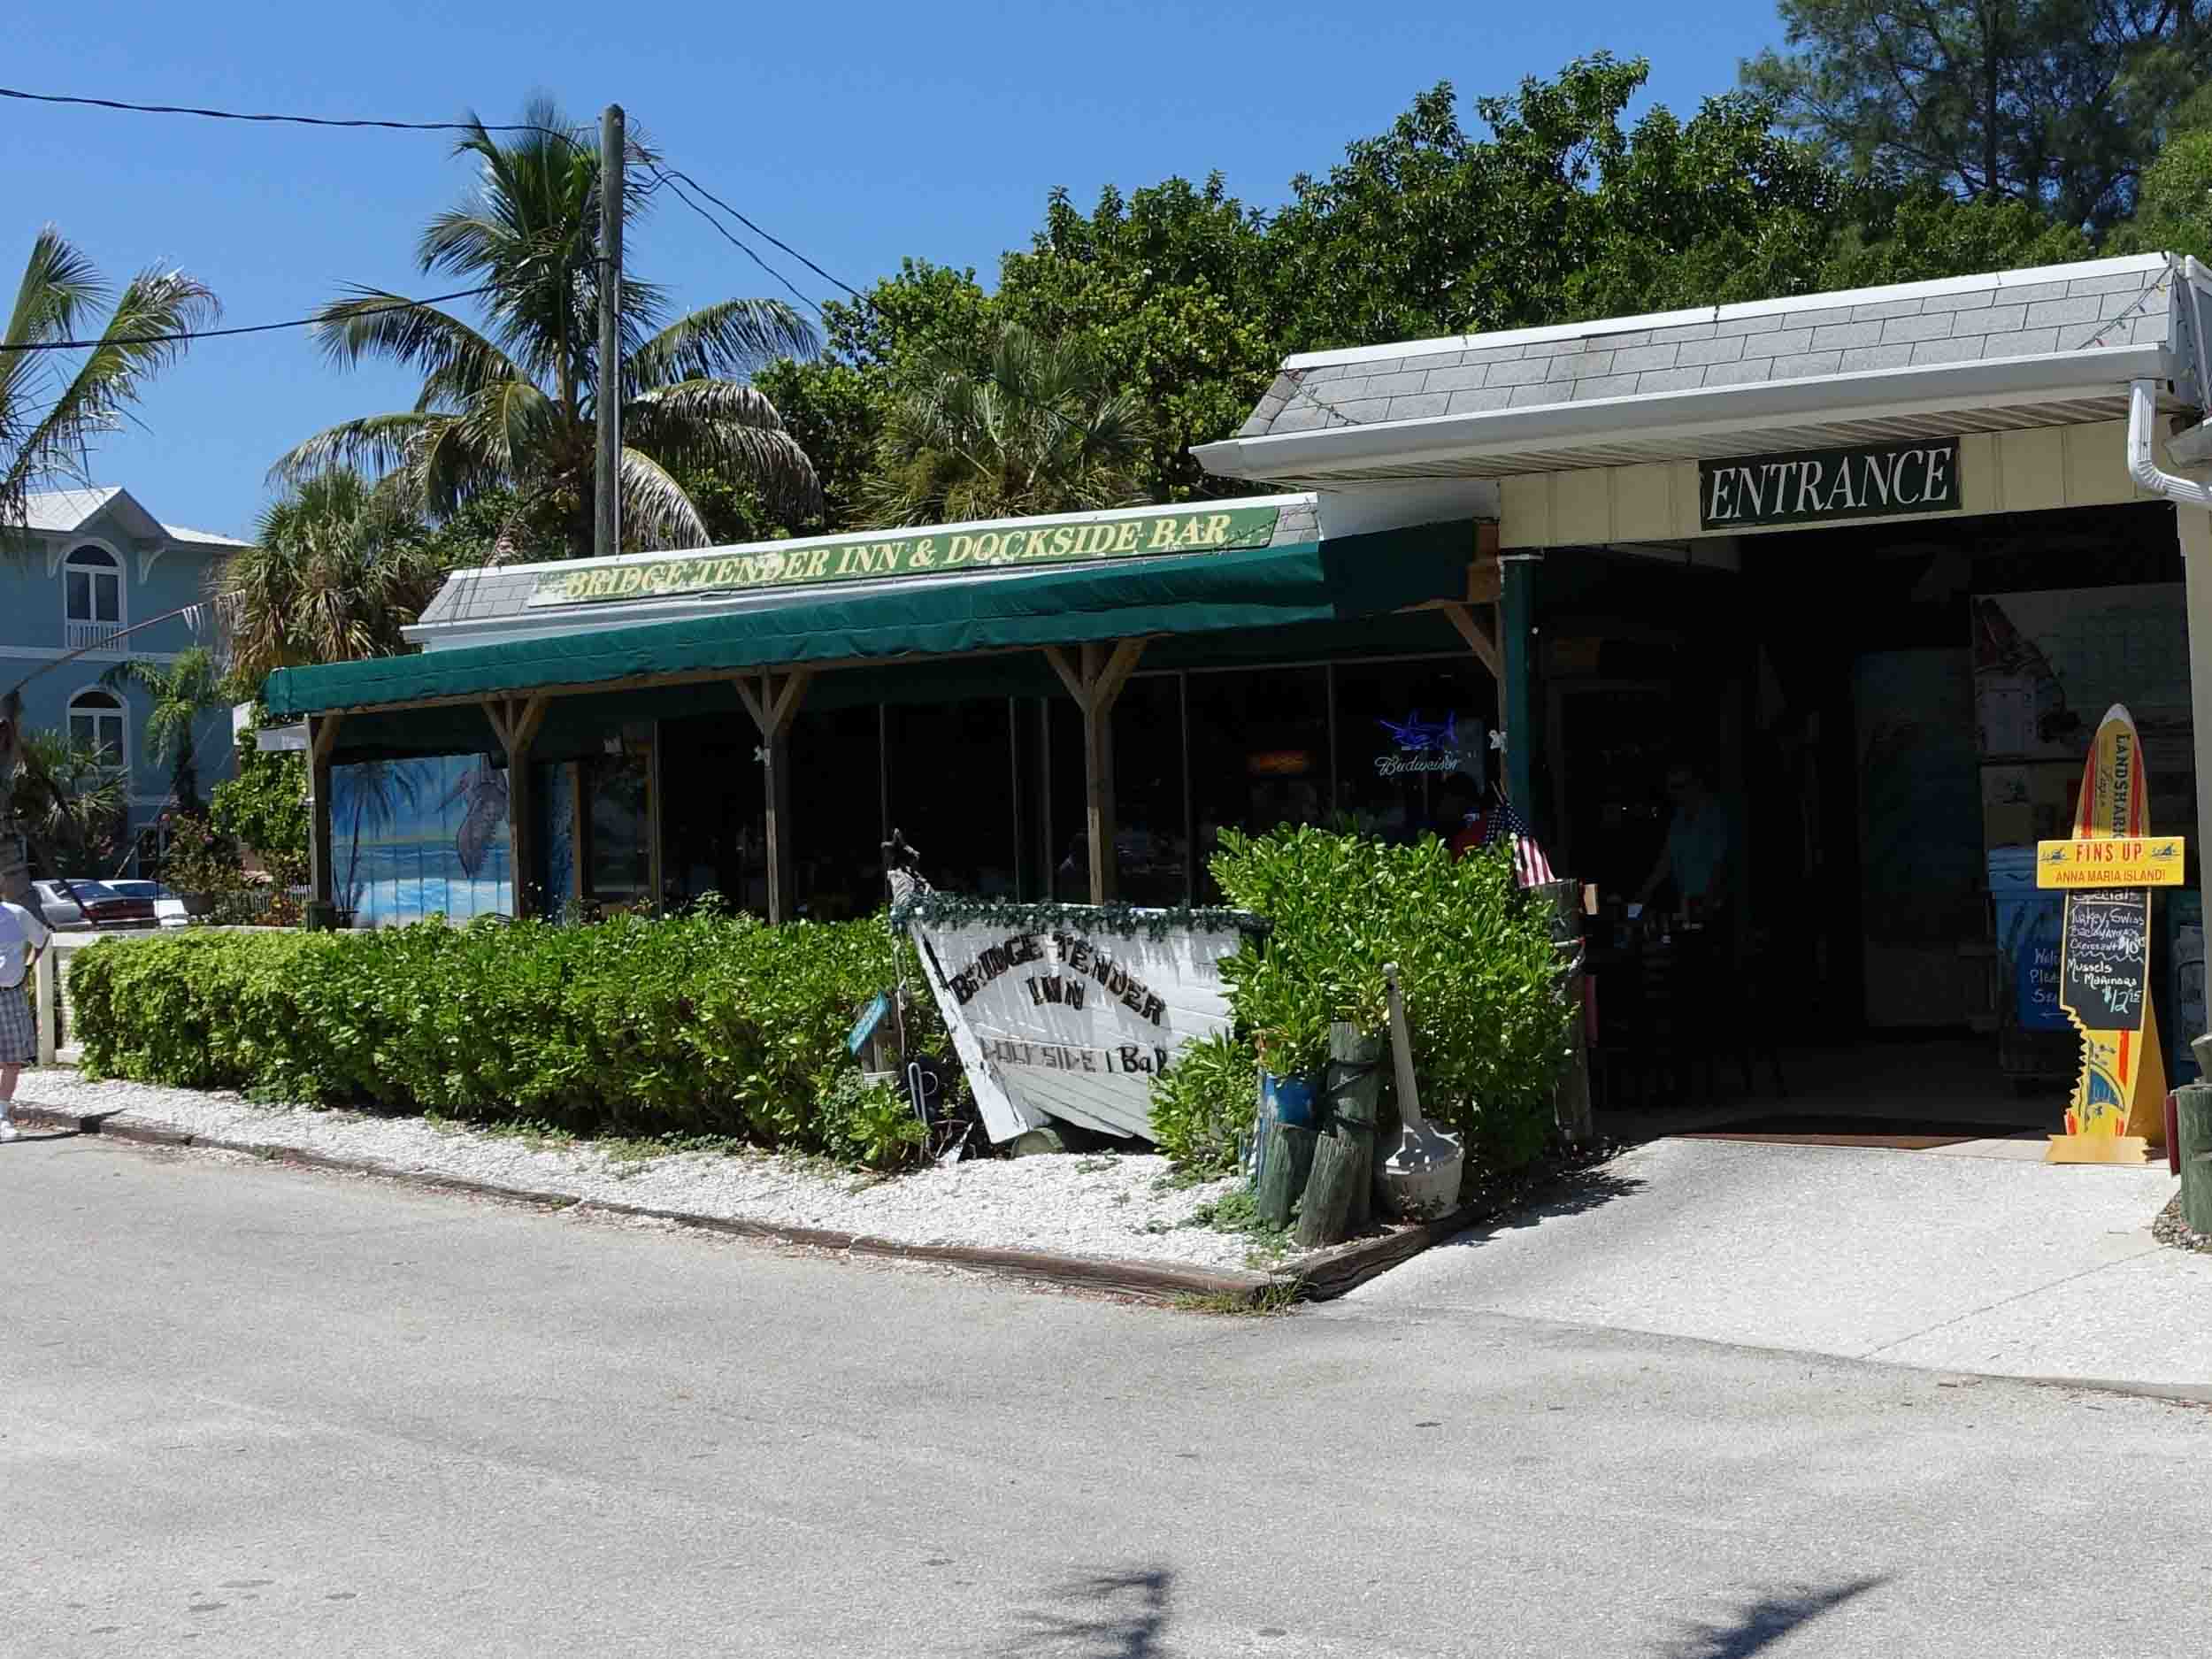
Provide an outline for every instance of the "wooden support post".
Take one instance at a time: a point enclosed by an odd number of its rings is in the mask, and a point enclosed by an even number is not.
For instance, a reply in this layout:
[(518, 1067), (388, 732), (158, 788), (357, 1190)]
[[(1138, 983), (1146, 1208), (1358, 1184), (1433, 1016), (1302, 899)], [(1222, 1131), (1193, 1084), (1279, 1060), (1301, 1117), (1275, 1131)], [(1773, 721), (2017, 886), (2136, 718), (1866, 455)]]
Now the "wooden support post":
[(1533, 829), (1540, 829), (1532, 780), (1539, 745), (1534, 702), (1536, 649), (1533, 590), (1541, 564), (1541, 554), (1517, 553), (1503, 557), (1501, 615), (1501, 717), (1506, 730), (1505, 775), (1509, 801)]
[(1046, 646), (1044, 654), (1079, 706), (1083, 719), (1087, 800), (1086, 822), (1091, 903), (1102, 905), (1116, 896), (1118, 874), (1113, 847), (1117, 832), (1111, 710), (1143, 652), (1145, 640), (1138, 638), (1107, 644), (1084, 643), (1072, 658), (1064, 647)]
[(2191, 1230), (2212, 1235), (2212, 1087), (2191, 1084), (2177, 1091), (2176, 1158), (2181, 1172), (2181, 1218)]
[(61, 975), (58, 970), (58, 950), (51, 941), (40, 953), (35, 971), (34, 986), (36, 1002), (36, 1048), (38, 1065), (49, 1067), (56, 1064), (61, 1036), (60, 1019)]
[(811, 669), (798, 668), (779, 675), (768, 671), (737, 680), (738, 691), (761, 734), (765, 802), (766, 851), (769, 920), (774, 926), (795, 919), (797, 910), (788, 731), (812, 674)]
[(318, 910), (310, 918), (310, 926), (330, 926), (334, 902), (334, 843), (331, 807), (332, 757), (342, 717), (324, 714), (309, 719), (310, 862), (310, 903)]
[(507, 757), (507, 791), (512, 914), (518, 919), (539, 913), (541, 896), (534, 890), (536, 837), (530, 753), (550, 700), (541, 694), (526, 698), (491, 702), (483, 705)]
[(1381, 1088), (1384, 1039), (1363, 1033), (1351, 1022), (1333, 1022), (1330, 1035), (1330, 1062), (1325, 1074), (1326, 1127), (1317, 1142), (1300, 1212), (1297, 1241), (1308, 1248), (1342, 1242), (1355, 1225), (1363, 1224), (1371, 1179), (1377, 1104)]

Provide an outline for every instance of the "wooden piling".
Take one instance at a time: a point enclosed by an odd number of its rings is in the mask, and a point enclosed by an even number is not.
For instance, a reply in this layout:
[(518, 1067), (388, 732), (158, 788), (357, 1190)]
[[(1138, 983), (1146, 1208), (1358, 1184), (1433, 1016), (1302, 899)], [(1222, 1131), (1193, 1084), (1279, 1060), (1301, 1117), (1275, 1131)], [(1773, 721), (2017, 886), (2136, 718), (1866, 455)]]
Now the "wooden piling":
[(1365, 1034), (1349, 1022), (1336, 1022), (1331, 1026), (1331, 1058), (1327, 1071), (1325, 1128), (1314, 1148), (1311, 1171), (1306, 1184), (1296, 1236), (1301, 1247), (1314, 1248), (1341, 1242), (1351, 1232), (1355, 1211), (1368, 1194), (1371, 1177), (1377, 1104), (1380, 1091), (1383, 1039)]

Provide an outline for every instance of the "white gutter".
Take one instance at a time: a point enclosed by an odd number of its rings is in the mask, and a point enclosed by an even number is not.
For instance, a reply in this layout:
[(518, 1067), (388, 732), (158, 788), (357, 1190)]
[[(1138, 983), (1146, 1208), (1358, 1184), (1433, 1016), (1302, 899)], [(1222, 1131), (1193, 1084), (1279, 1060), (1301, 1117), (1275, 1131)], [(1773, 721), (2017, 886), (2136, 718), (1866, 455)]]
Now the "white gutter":
[(1650, 394), (1228, 440), (1193, 449), (1203, 466), (1218, 475), (1256, 480), (1283, 477), (1325, 478), (1332, 472), (1378, 462), (1448, 462), (1455, 457), (1504, 457), (1624, 442), (1691, 441), (1772, 429), (1778, 423), (1822, 425), (2116, 393), (2119, 383), (2140, 380), (2171, 380), (2177, 373), (2173, 357), (2164, 344), (2144, 344)]
[(2138, 379), (2131, 383), (2127, 442), (2130, 472), (2142, 488), (2166, 497), (2181, 505), (2212, 510), (2212, 487), (2164, 471), (2156, 463), (2154, 442), (2157, 385), (2154, 380)]

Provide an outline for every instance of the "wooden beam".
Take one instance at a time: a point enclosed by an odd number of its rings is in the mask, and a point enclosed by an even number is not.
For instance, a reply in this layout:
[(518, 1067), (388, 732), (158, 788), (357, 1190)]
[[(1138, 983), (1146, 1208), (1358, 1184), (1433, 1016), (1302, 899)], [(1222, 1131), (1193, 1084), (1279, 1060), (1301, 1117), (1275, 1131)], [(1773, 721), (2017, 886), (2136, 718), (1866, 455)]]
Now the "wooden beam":
[(1469, 603), (1494, 604), (1501, 598), (1502, 581), (1502, 572), (1497, 559), (1494, 557), (1479, 558), (1470, 567), (1466, 598)]
[(1087, 708), (1089, 697), (1088, 688), (1077, 664), (1071, 661), (1064, 646), (1048, 645), (1042, 648), (1044, 656), (1079, 707)]
[(332, 757), (342, 716), (324, 715), (309, 719), (310, 806), (310, 900), (319, 907), (334, 904), (331, 790)]
[(777, 926), (796, 918), (795, 823), (791, 800), (790, 729), (814, 670), (799, 667), (780, 675), (770, 671), (736, 679), (737, 690), (762, 737), (769, 922)]
[(1115, 896), (1118, 884), (1114, 844), (1117, 831), (1111, 710), (1141, 658), (1147, 641), (1140, 637), (1107, 643), (1085, 641), (1072, 658), (1065, 646), (1043, 646), (1044, 655), (1078, 705), (1083, 724), (1086, 784), (1086, 836), (1091, 902), (1104, 903)]
[(1110, 710), (1134, 671), (1147, 642), (1143, 637), (1119, 641), (1093, 683), (1093, 700), (1101, 712)]
[(488, 701), (483, 707), (507, 761), (507, 795), (512, 910), (518, 919), (541, 912), (543, 896), (534, 890), (536, 841), (531, 750), (549, 705), (549, 695), (540, 693), (523, 697)]
[(1435, 608), (1445, 615), (1469, 646), (1473, 654), (1489, 672), (1494, 680), (1502, 681), (1503, 668), (1495, 637), (1472, 613), (1468, 605), (1447, 601)]

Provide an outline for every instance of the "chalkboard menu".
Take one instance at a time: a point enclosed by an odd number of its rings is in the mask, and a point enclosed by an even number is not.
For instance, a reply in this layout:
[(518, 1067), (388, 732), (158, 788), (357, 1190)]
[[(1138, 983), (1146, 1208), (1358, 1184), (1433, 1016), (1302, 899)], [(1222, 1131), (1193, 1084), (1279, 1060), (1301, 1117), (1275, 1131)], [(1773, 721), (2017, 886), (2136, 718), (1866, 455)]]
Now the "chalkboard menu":
[(2062, 1004), (2090, 1031), (2136, 1030), (2143, 1025), (2148, 979), (2150, 891), (2145, 887), (2070, 892), (2066, 896), (2062, 980)]

